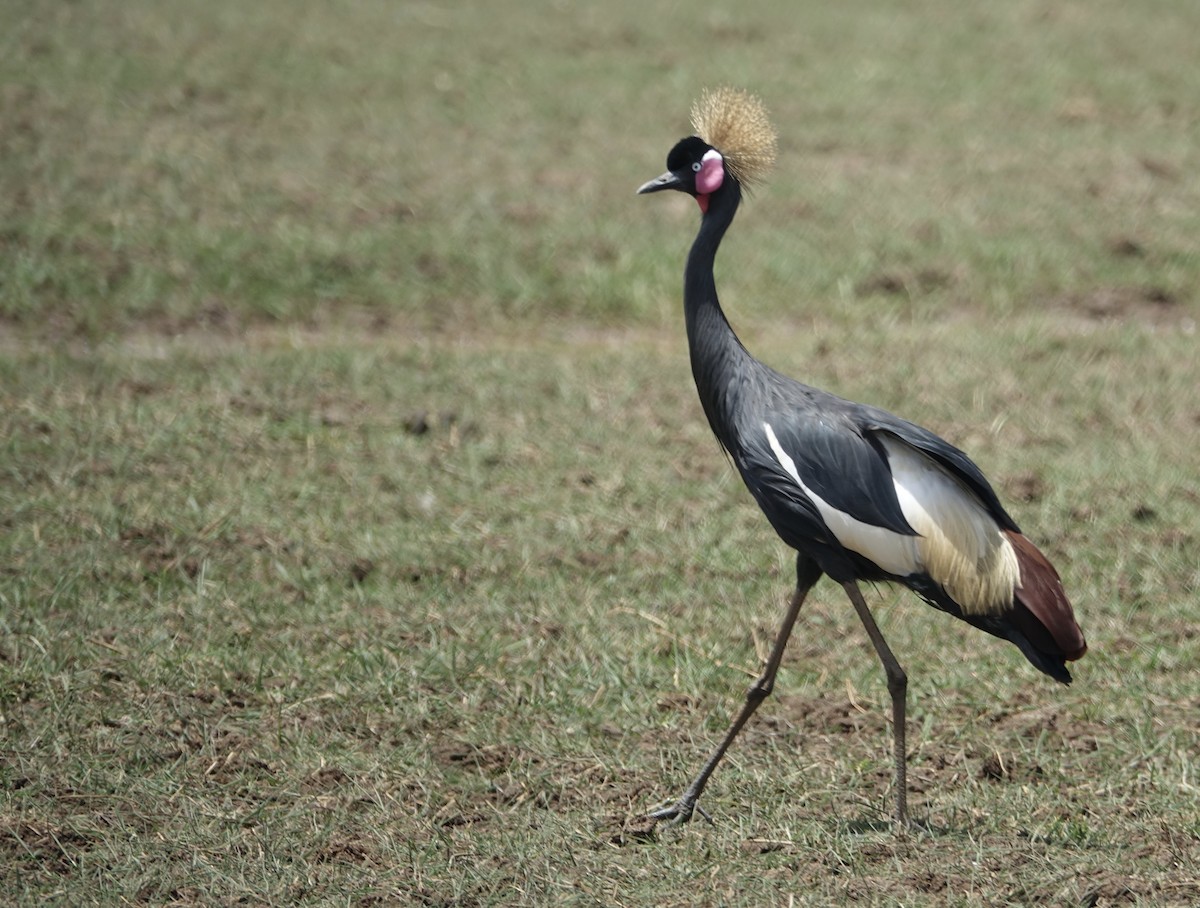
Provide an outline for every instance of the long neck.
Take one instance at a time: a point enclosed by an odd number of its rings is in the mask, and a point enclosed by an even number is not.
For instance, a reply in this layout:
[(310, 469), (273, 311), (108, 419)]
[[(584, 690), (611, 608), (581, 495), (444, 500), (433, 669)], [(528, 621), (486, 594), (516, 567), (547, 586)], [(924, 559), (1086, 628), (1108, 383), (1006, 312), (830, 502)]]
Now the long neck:
[(743, 382), (756, 363), (742, 345), (726, 319), (717, 296), (713, 268), (716, 252), (725, 233), (733, 219), (741, 199), (741, 189), (736, 180), (730, 177), (722, 188), (710, 196), (709, 205), (689, 254), (685, 270), (684, 297), (686, 325), (693, 374), (704, 410), (714, 432), (726, 448), (732, 447), (730, 437), (736, 405)]

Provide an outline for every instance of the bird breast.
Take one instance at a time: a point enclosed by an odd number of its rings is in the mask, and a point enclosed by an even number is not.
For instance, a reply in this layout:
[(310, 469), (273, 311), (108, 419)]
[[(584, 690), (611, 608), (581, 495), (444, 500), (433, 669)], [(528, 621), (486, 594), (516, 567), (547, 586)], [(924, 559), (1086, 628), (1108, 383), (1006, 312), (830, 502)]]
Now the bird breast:
[(763, 423), (768, 443), (778, 462), (816, 507), (829, 531), (841, 546), (870, 560), (882, 570), (899, 578), (926, 573), (961, 607), (964, 614), (996, 614), (1010, 610), (1021, 572), (1012, 544), (976, 496), (935, 461), (890, 435), (878, 436), (886, 453), (896, 497), (905, 519), (917, 535), (911, 536), (865, 522), (825, 501), (802, 480), (793, 458), (785, 451), (770, 424)]

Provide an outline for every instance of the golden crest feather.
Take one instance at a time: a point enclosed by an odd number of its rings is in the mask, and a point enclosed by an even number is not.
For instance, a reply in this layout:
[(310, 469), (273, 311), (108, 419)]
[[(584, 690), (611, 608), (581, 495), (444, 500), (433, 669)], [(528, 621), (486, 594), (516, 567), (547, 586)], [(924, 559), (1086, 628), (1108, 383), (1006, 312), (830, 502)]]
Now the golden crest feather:
[(762, 179), (774, 164), (776, 155), (776, 134), (764, 106), (758, 97), (743, 90), (723, 87), (713, 90), (705, 90), (693, 105), (691, 112), (692, 124), (698, 136), (721, 153), (728, 169), (742, 185), (748, 187)]

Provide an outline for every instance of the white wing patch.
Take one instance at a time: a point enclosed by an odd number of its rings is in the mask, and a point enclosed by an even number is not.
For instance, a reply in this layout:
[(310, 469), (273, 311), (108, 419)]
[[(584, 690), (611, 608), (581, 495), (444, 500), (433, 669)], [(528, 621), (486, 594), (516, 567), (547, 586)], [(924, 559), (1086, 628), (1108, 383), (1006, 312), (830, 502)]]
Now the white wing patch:
[(1004, 612), (1011, 608), (1014, 591), (1020, 582), (1020, 570), (1015, 551), (1008, 539), (974, 494), (931, 459), (901, 442), (882, 436), (881, 441), (889, 459), (899, 503), (907, 521), (920, 535), (918, 547), (924, 568), (969, 615)]
[(922, 567), (918, 552), (919, 539), (862, 522), (826, 502), (803, 482), (798, 473), (794, 461), (783, 448), (769, 423), (763, 423), (770, 447), (781, 465), (816, 506), (826, 525), (841, 545), (869, 559), (886, 572), (899, 576), (906, 576), (920, 571)]
[(867, 524), (836, 508), (815, 494), (800, 478), (793, 459), (784, 450), (770, 424), (763, 423), (768, 442), (780, 464), (815, 505), (831, 532), (844, 547), (869, 559), (886, 572), (902, 577), (923, 571), (943, 587), (966, 614), (1002, 613), (1010, 608), (1021, 576), (1016, 554), (1010, 542), (973, 493), (931, 459), (899, 441), (880, 437), (888, 457), (899, 504), (907, 522), (920, 535), (912, 537)]

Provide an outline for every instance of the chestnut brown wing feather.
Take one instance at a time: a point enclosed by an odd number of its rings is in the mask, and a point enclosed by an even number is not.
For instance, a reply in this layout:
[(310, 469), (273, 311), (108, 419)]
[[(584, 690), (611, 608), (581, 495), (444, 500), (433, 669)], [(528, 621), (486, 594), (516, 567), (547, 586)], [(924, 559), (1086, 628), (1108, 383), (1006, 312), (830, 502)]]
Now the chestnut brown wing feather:
[(1059, 653), (1066, 661), (1074, 661), (1082, 657), (1087, 651), (1086, 641), (1077, 623), (1071, 606), (1056, 570), (1036, 546), (1020, 533), (1005, 531), (1015, 550), (1020, 568), (1021, 585), (1015, 592), (1015, 598), (1013, 619), (1024, 634), (1039, 650)]

